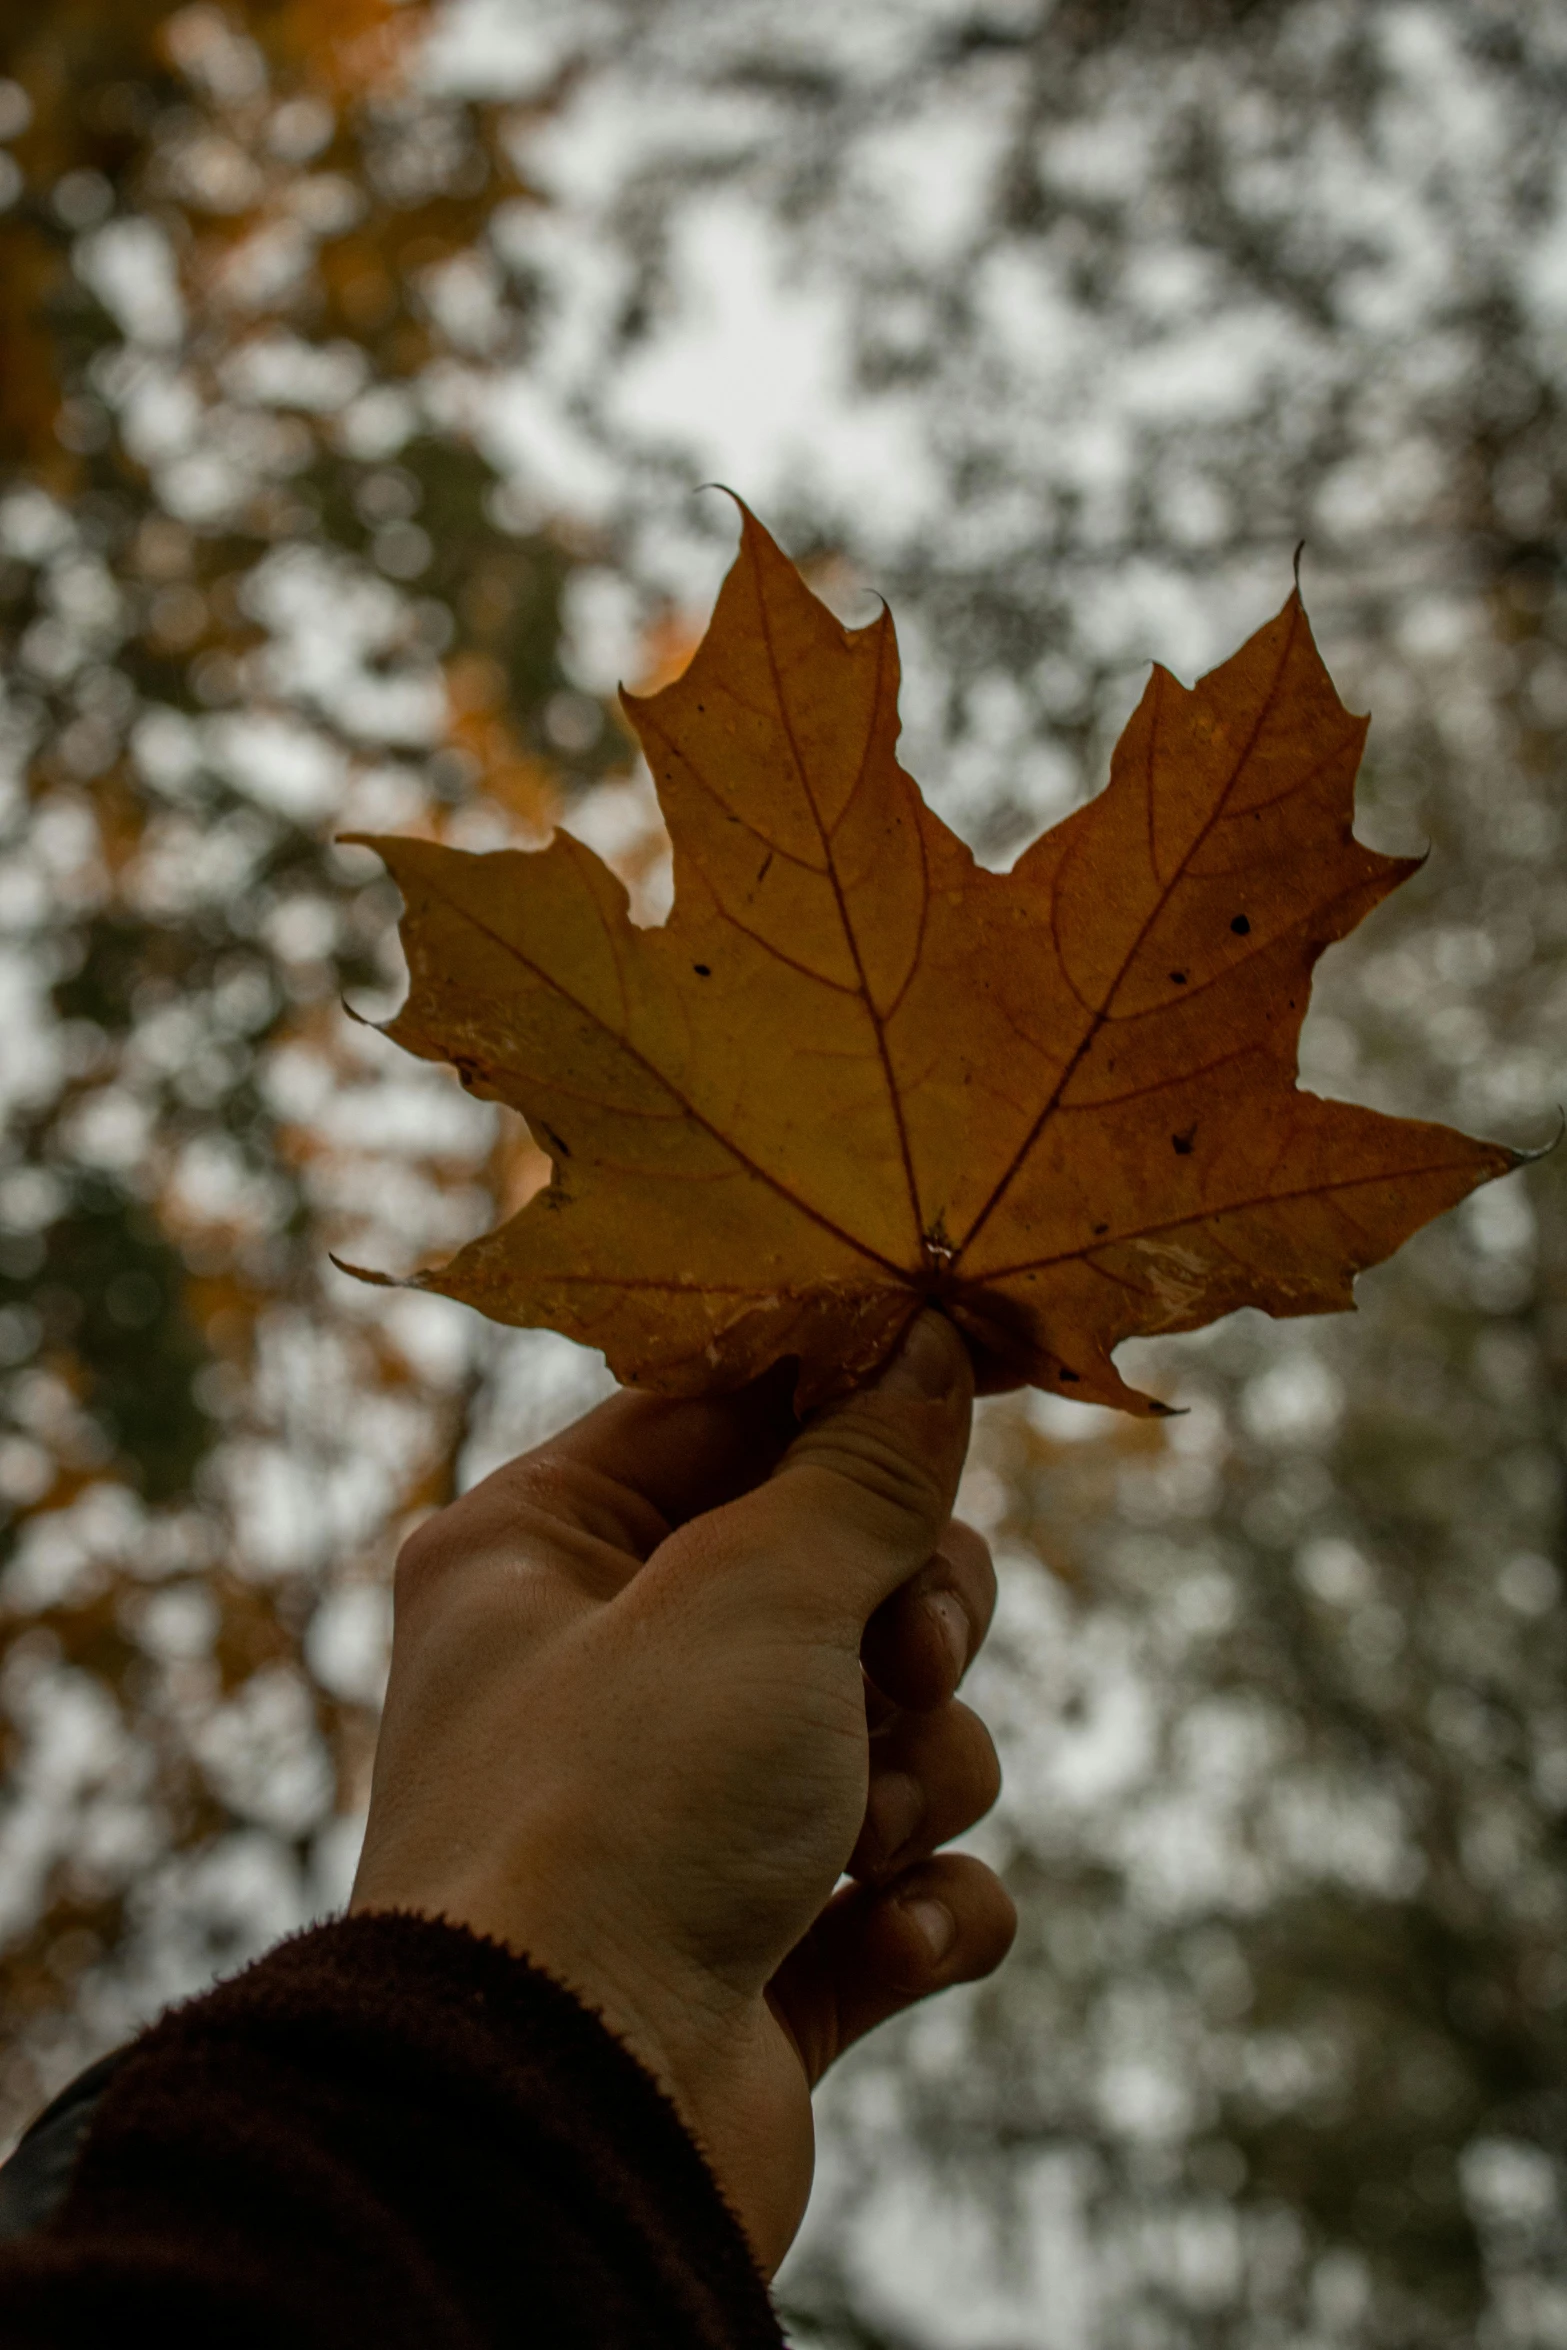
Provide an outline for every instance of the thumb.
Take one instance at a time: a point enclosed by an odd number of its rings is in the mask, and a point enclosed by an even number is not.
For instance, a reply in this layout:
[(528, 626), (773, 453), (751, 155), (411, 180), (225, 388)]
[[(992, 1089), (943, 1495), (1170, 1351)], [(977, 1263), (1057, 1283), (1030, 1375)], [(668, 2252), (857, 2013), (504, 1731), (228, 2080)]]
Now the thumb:
[(767, 1523), (767, 1549), (787, 1566), (792, 1586), (815, 1605), (848, 1605), (863, 1622), (885, 1598), (928, 1561), (950, 1516), (969, 1438), (974, 1384), (967, 1349), (951, 1322), (928, 1309), (913, 1321), (898, 1352), (872, 1385), (821, 1411), (796, 1438), (770, 1480), (752, 1497)]

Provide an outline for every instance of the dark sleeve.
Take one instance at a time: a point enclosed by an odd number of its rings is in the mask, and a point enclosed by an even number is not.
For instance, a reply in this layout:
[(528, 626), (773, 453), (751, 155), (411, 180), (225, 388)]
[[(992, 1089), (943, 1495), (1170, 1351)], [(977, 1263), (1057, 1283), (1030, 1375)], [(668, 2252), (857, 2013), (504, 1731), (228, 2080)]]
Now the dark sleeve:
[(560, 1986), (503, 1948), (446, 1924), (406, 1915), (361, 1915), (307, 1932), (152, 2028), (113, 2068), (73, 2152), (68, 2189), (43, 2225), (0, 2249), (0, 2343), (8, 2350), (82, 2350), (129, 2341), (314, 2350), (368, 2344), (435, 2350), (578, 2350), (779, 2350), (783, 2338), (743, 2235), (670, 2103), (609, 2031)]

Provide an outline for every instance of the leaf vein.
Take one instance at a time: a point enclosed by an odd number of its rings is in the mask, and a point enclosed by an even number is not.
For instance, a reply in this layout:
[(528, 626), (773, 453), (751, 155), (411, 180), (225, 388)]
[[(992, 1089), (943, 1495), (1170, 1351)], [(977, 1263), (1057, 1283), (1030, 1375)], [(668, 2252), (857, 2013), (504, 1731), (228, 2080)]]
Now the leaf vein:
[(594, 1010), (523, 953), (516, 943), (493, 930), (468, 908), (427, 882), (433, 893), (442, 895), (450, 908), (541, 982), (612, 1038), (627, 1055), (663, 1085), (685, 1114), (733, 1155), (736, 1161), (787, 1203), (864, 1259), (879, 1265), (902, 1280), (906, 1270), (803, 1199), (714, 1125), (679, 1088), (623, 1035), (619, 1035)]
[[(1237, 1216), (1261, 1209), (1286, 1206), (1300, 1200), (1327, 1199), (1331, 1194), (1384, 1186), (1390, 1179), (1387, 1170), (1376, 1174), (1341, 1178), (1303, 1186), (1293, 1191), (1261, 1194), (1249, 1198), (1204, 1207), (1185, 1216), (1163, 1219), (1128, 1232), (1107, 1235), (1092, 1244), (1093, 1249), (1103, 1250), (1228, 1216)], [(1087, 1261), (1092, 1251), (1087, 1247), (1076, 1247), (987, 1271), (983, 1279), (988, 1284), (1073, 1261)], [(1404, 1181), (1455, 1171), (1471, 1162), (1450, 1160), (1396, 1170), (1393, 1179)]]
[[(1058, 1107), (1068, 1084), (1110, 1015), (1110, 1008), (1144, 941), (1175, 886), (1178, 873), (1163, 890), (1142, 923), (1106, 993), (1103, 1006), (1091, 1016), (1090, 1024), (1033, 1124), (979, 1210), (955, 1252), (953, 1263), (958, 1263), (1003, 1198)], [(1213, 810), (1188, 848), (1180, 869), (1184, 871), (1219, 818), (1238, 777), (1250, 756), (1277, 695), (1292, 648), (1302, 610), (1297, 597), (1290, 606), (1291, 618), (1276, 668), (1244, 747), (1238, 755)], [(1063, 859), (1052, 895), (1052, 928), (1054, 937), (1056, 901)]]

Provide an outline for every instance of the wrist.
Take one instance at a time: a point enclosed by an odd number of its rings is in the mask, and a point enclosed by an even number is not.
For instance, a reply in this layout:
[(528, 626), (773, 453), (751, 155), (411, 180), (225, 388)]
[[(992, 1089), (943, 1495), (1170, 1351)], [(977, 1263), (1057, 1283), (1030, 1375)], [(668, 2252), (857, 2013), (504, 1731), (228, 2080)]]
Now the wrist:
[(533, 1853), (498, 1874), (491, 1868), (400, 1866), (395, 1852), (365, 1855), (349, 1906), (350, 1913), (411, 1911), (461, 1926), (514, 1951), (567, 1989), (607, 2027), (672, 2099), (693, 2136), (711, 2137), (711, 2116), (757, 2000), (740, 1992), (698, 1961), (678, 1956), (667, 1928), (603, 1912), (586, 1899), (580, 1866), (561, 1877)]
[[(676, 1956), (667, 1931), (585, 1912), (578, 1883), (570, 1900), (552, 1896), (547, 1879), (537, 1874), (525, 1900), (492, 1898), (494, 1889), (453, 1878), (412, 1905), (506, 1945), (569, 1992), (607, 2029), (667, 2098), (745, 2234), (762, 2273), (770, 2276), (792, 2239), (809, 2192), (813, 2158), (809, 2092), (797, 2055), (761, 1992), (743, 1992), (701, 1963)], [(355, 1909), (393, 1906), (369, 1881), (355, 1896)]]

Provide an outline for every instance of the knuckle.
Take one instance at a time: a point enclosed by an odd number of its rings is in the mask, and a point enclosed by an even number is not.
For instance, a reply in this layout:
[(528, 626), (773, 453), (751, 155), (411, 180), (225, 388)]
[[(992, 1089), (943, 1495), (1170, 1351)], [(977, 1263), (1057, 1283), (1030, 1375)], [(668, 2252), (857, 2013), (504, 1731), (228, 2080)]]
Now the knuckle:
[(394, 1596), (399, 1606), (418, 1596), (437, 1580), (451, 1561), (456, 1546), (446, 1521), (447, 1513), (441, 1510), (422, 1520), (403, 1541), (397, 1556), (394, 1572)]
[(988, 1632), (996, 1606), (998, 1583), (990, 1544), (975, 1530), (956, 1518), (948, 1524), (937, 1547), (930, 1574), (930, 1589), (948, 1589), (957, 1596), (971, 1624), (972, 1654)]
[(685, 1584), (718, 1580), (735, 1562), (739, 1548), (730, 1526), (717, 1514), (704, 1514), (683, 1523), (660, 1544), (660, 1561), (664, 1583)]
[(991, 1807), (1001, 1791), (1002, 1773), (1000, 1760), (992, 1735), (981, 1717), (967, 1706), (954, 1699), (935, 1736), (946, 1749), (951, 1770), (960, 1779), (968, 1796), (978, 1807), (974, 1814), (976, 1818)]
[(961, 1919), (960, 1944), (954, 1960), (954, 1980), (976, 1980), (994, 1972), (1006, 1956), (1017, 1933), (1018, 1917), (1015, 1903), (999, 1875), (972, 1855), (944, 1855), (937, 1864), (941, 1889)]
[(990, 1735), (981, 1727), (972, 1749), (970, 1764), (975, 1820), (987, 1814), (997, 1801), (1002, 1789), (1002, 1772), (1000, 1760)]
[(984, 1813), (988, 1812), (998, 1799), (1002, 1788), (1003, 1776), (1000, 1758), (989, 1732), (980, 1724), (982, 1743), (977, 1755), (977, 1780)]
[(428, 1516), (406, 1536), (397, 1557), (393, 1578), (394, 1604), (400, 1611), (410, 1606), (449, 1605), (455, 1588), (472, 1583), (475, 1571), (503, 1562), (526, 1570), (539, 1554), (537, 1515), (524, 1504), (511, 1506), (503, 1515), (491, 1507), (475, 1507), (470, 1497)]
[(995, 1588), (995, 1569), (990, 1544), (978, 1531), (964, 1521), (954, 1518), (947, 1523), (937, 1547), (937, 1558), (946, 1565), (952, 1578), (967, 1591), (980, 1595)]
[(627, 1484), (585, 1461), (546, 1449), (524, 1457), (503, 1474), (505, 1504), (520, 1525), (565, 1527), (643, 1559), (668, 1535), (668, 1525), (653, 1504)]
[(505, 1564), (514, 1585), (543, 1578), (548, 1568), (585, 1552), (601, 1563), (606, 1551), (641, 1562), (667, 1537), (668, 1526), (653, 1505), (620, 1481), (568, 1455), (540, 1451), (509, 1464), (458, 1501), (427, 1516), (409, 1532), (400, 1549), (394, 1572), (394, 1598), (399, 1608), (425, 1604), (433, 1592), (448, 1592), (455, 1577), (476, 1566)]

